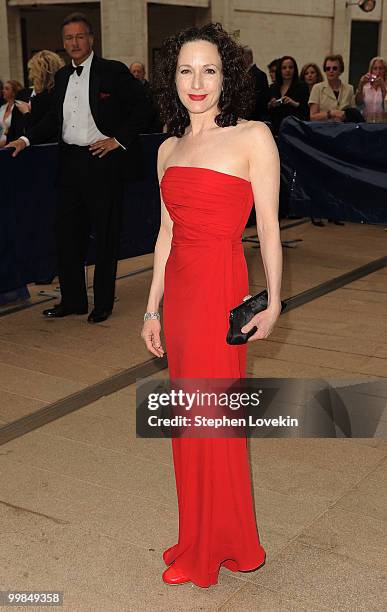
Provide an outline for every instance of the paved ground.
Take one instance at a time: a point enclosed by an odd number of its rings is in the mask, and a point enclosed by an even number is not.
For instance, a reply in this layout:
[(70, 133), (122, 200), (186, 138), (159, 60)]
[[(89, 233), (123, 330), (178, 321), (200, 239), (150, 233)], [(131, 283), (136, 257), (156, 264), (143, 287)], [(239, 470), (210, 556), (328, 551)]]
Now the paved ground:
[[(117, 611), (167, 610), (235, 610), (273, 612), (334, 610), (370, 612), (385, 609), (387, 554), (387, 439), (252, 439), (250, 445), (256, 513), (260, 536), (267, 551), (267, 564), (256, 572), (236, 575), (222, 568), (218, 585), (205, 590), (191, 585), (171, 587), (161, 583), (161, 551), (176, 541), (177, 515), (174, 479), (169, 440), (143, 440), (135, 437), (135, 389), (132, 385), (0, 446), (1, 589), (57, 589), (65, 592), (64, 610)], [(138, 335), (151, 275), (149, 271), (117, 281), (119, 301), (113, 316), (106, 323), (90, 327), (84, 317), (70, 317), (60, 321), (43, 320), (40, 305), (0, 318), (0, 422), (3, 426), (71, 394), (77, 393), (149, 358)], [(387, 268), (382, 269), (282, 316), (271, 338), (250, 347), (248, 371), (251, 375), (277, 377), (324, 377), (380, 380), (387, 377)], [(283, 236), (304, 238), (296, 250), (285, 250), (284, 297), (289, 297), (384, 255), (386, 235), (381, 228), (359, 225), (316, 227), (307, 223), (286, 231)], [(245, 247), (253, 293), (265, 285), (258, 251), (250, 243)], [(152, 258), (148, 256), (120, 264), (122, 274), (149, 266)]]

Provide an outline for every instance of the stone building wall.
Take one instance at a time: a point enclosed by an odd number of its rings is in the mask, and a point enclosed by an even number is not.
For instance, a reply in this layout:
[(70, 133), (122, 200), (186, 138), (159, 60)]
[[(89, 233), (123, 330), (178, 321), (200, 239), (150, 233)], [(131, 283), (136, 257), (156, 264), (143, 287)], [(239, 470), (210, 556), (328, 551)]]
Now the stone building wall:
[[(152, 3), (148, 11), (147, 0), (108, 0), (81, 2), (70, 0), (63, 6), (65, 0), (0, 0), (0, 78), (23, 78), (23, 70), (20, 27), (20, 17), (24, 16), (35, 50), (41, 41), (41, 47), (60, 48), (54, 14), (86, 8), (100, 20), (100, 40), (97, 44), (105, 57), (119, 59), (128, 64), (135, 60), (141, 60), (148, 66), (160, 43), (160, 38), (187, 24), (187, 20), (196, 23), (219, 21), (230, 31), (239, 32), (240, 41), (252, 47), (257, 64), (264, 68), (270, 60), (283, 54), (294, 55), (300, 66), (307, 61), (314, 61), (320, 64), (325, 54), (329, 52), (342, 53), (347, 67), (349, 63), (351, 19), (377, 21), (380, 25), (380, 54), (387, 57), (387, 0), (378, 0), (376, 8), (372, 13), (365, 14), (357, 7), (346, 7), (346, 0), (164, 0)], [(42, 33), (38, 28), (32, 13), (38, 9), (45, 12)], [(27, 48), (27, 55), (30, 50), (31, 44)]]

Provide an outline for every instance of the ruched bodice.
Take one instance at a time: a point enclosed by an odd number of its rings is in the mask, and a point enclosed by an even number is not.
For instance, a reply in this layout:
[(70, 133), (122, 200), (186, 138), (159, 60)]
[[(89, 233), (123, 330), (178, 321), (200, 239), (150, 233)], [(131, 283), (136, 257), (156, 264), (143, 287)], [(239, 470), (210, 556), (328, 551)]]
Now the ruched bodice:
[(232, 241), (240, 241), (242, 233), (245, 227), (253, 202), (253, 196), (250, 182), (238, 177), (209, 169), (192, 167), (172, 166), (166, 170), (161, 184), (163, 199), (174, 224), (173, 239), (173, 245), (192, 241), (196, 242), (209, 241), (216, 239), (228, 239)]
[[(232, 347), (226, 343), (229, 310), (238, 304), (248, 292), (248, 278), (241, 238), (253, 201), (251, 183), (241, 178), (204, 168), (172, 166), (165, 173), (161, 183), (162, 196), (173, 223), (173, 237), (165, 271), (163, 318), (170, 379), (203, 378), (237, 378), (246, 376), (246, 345)], [(164, 553), (164, 559), (168, 565), (174, 563), (195, 585), (206, 586), (216, 583), (220, 566), (224, 566), (233, 571), (255, 569), (264, 562), (265, 552), (260, 544), (253, 509), (246, 440), (242, 438), (175, 438), (172, 442), (179, 510), (179, 541)]]
[[(173, 235), (170, 255), (166, 266), (165, 277), (164, 323), (166, 332), (167, 352), (169, 342), (172, 338), (174, 349), (169, 358), (170, 376), (181, 377), (233, 377), (240, 377), (245, 365), (245, 347), (232, 347), (226, 344), (229, 310), (238, 304), (248, 292), (247, 269), (241, 239), (253, 202), (251, 183), (238, 177), (204, 168), (172, 166), (166, 170), (161, 183), (162, 196), (173, 223)], [(188, 350), (193, 354), (199, 354), (209, 350), (214, 357), (211, 370), (201, 359), (185, 360)], [(207, 333), (211, 326), (211, 335)]]

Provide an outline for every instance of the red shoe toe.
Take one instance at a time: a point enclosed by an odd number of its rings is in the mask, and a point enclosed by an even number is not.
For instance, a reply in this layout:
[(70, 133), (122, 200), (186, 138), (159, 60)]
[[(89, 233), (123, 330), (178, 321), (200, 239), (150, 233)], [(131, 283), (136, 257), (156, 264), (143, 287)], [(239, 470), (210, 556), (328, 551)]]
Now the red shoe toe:
[(162, 575), (162, 578), (164, 582), (171, 585), (178, 584), (182, 584), (190, 582), (189, 578), (185, 575), (177, 568), (172, 565), (164, 571)]

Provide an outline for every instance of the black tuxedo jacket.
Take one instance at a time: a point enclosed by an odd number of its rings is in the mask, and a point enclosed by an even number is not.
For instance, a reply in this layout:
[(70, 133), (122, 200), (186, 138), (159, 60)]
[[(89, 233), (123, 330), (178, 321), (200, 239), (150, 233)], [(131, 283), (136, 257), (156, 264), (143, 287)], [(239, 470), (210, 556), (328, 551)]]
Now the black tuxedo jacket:
[[(151, 111), (149, 103), (141, 85), (131, 74), (128, 68), (123, 63), (113, 60), (107, 60), (94, 55), (90, 69), (89, 94), (89, 101), (91, 112), (97, 127), (103, 134), (109, 137), (113, 137), (132, 154), (137, 142), (137, 137), (145, 128)], [(63, 105), (69, 78), (71, 74), (71, 65), (66, 65), (55, 74), (55, 87), (52, 96), (52, 103), (49, 110), (41, 121), (26, 130), (26, 135), (32, 144), (38, 144), (50, 141), (53, 135), (58, 142), (62, 144), (63, 110)]]

